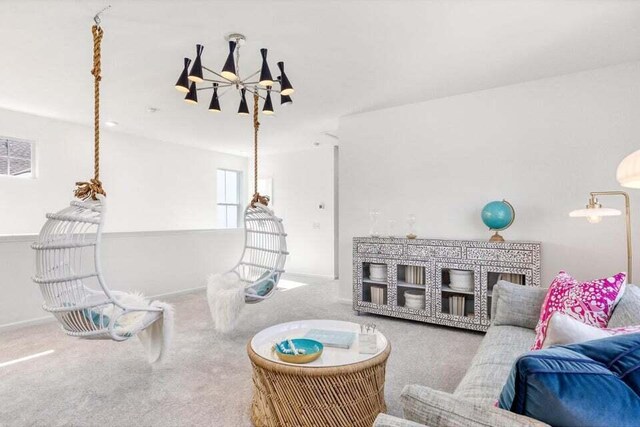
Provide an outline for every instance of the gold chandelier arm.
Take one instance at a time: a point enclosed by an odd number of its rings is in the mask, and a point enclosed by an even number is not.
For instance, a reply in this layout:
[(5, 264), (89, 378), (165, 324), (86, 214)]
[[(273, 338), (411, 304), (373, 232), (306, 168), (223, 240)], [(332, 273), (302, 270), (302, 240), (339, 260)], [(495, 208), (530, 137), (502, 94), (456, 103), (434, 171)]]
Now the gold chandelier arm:
[(226, 82), (228, 82), (235, 85), (236, 81), (229, 79), (216, 72), (211, 69), (204, 66), (202, 66), (203, 69), (221, 78)]
[(227, 86), (231, 86), (233, 84), (227, 81), (222, 81), (213, 79), (203, 78), (203, 81), (214, 83), (218, 83), (219, 85), (219, 87)]
[(265, 97), (259, 94), (257, 90), (253, 90), (247, 87), (244, 88), (249, 92), (255, 96), (253, 97), (258, 96), (260, 98), (265, 99)]
[[(280, 93), (280, 90), (274, 89), (276, 88), (271, 87), (271, 89), (269, 89), (265, 87), (255, 87), (259, 90), (264, 91), (269, 91), (273, 93)], [(255, 83), (257, 83), (256, 81)]]
[[(240, 79), (240, 82), (245, 84), (249, 84), (250, 83), (246, 81), (252, 78), (260, 73), (260, 70), (257, 70), (257, 71), (250, 75), (242, 79)], [(259, 82), (254, 82), (257, 83)]]

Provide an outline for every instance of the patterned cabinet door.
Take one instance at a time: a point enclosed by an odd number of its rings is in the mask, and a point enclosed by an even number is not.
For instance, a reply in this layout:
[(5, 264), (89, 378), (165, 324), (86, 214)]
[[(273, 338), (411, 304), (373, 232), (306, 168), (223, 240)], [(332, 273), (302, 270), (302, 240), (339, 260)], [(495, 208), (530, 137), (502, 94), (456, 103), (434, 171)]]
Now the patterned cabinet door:
[(391, 306), (390, 285), (394, 272), (395, 267), (392, 260), (383, 259), (363, 256), (354, 256), (353, 289), (353, 308), (358, 311), (364, 311), (381, 314)]
[(442, 324), (450, 326), (464, 327), (468, 324), (481, 325), (482, 316), (481, 291), (481, 269), (479, 265), (472, 264), (445, 262), (435, 262), (433, 295), (435, 316), (440, 319)]
[(433, 262), (429, 261), (421, 261), (404, 259), (394, 261), (392, 281), (390, 293), (395, 311), (403, 314), (402, 317), (414, 320), (426, 321), (433, 316), (432, 291), (433, 279), (432, 275), (433, 271)]
[(525, 286), (531, 286), (534, 282), (534, 277), (533, 270), (529, 268), (512, 267), (502, 266), (481, 266), (481, 284), (482, 318), (482, 324), (488, 326), (491, 322), (491, 307), (493, 299), (493, 288), (498, 281), (503, 280), (513, 283)]

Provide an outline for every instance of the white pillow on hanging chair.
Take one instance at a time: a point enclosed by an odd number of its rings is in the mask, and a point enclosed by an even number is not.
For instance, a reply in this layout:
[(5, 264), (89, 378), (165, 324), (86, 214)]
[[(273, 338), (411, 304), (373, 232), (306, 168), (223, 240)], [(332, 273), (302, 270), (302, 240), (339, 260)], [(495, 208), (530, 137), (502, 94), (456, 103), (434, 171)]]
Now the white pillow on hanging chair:
[[(123, 310), (114, 304), (109, 303), (105, 306), (82, 310), (81, 314), (99, 328), (107, 328), (112, 318), (117, 316), (117, 321), (114, 328), (115, 332), (123, 336), (132, 336), (145, 326), (147, 322), (142, 321), (147, 317), (160, 318), (160, 313), (153, 313), (142, 311), (134, 311), (121, 316)], [(139, 293), (113, 292), (113, 294), (118, 301), (125, 306), (146, 307), (150, 307), (150, 301), (143, 295)], [(93, 301), (99, 302), (103, 297), (97, 295), (93, 295), (84, 300), (85, 303)]]
[(213, 274), (208, 277), (207, 282), (207, 298), (209, 305), (213, 322), (216, 330), (224, 333), (229, 332), (234, 329), (237, 324), (241, 311), (245, 304), (245, 287), (236, 273), (225, 273), (223, 274)]

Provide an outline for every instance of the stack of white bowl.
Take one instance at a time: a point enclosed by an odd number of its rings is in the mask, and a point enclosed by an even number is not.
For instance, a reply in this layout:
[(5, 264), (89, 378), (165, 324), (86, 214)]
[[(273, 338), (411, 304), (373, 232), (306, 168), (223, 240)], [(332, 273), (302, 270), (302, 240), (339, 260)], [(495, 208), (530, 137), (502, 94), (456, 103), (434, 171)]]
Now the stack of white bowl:
[(425, 297), (424, 293), (418, 291), (414, 291), (406, 290), (404, 293), (405, 303), (405, 307), (413, 309), (422, 310), (425, 308)]
[(378, 281), (382, 281), (387, 282), (387, 264), (377, 264), (371, 263), (369, 266), (369, 279)]
[(469, 292), (473, 291), (474, 287), (474, 282), (473, 271), (465, 270), (450, 269), (449, 272), (450, 282), (449, 286), (453, 289), (459, 291)]

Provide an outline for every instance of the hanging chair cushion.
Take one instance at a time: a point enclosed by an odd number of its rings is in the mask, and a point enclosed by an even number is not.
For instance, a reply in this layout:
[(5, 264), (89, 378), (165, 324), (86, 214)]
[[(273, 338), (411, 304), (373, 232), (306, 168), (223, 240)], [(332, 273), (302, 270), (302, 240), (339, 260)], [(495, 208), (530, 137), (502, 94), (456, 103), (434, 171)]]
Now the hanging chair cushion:
[[(123, 315), (119, 315), (124, 311), (113, 303), (93, 308), (86, 308), (81, 311), (83, 317), (94, 325), (99, 329), (108, 328), (112, 317), (116, 315), (117, 319), (114, 329), (118, 335), (129, 337), (134, 335), (160, 317), (161, 313), (157, 312), (134, 311)], [(124, 305), (139, 307), (146, 307), (150, 306), (149, 300), (139, 293), (114, 292), (114, 295), (118, 301)], [(91, 296), (86, 299), (85, 303), (100, 302), (97, 296)]]
[(279, 273), (268, 271), (260, 276), (252, 285), (246, 288), (246, 294), (253, 295), (264, 296), (270, 293), (273, 289), (275, 284), (278, 280)]

